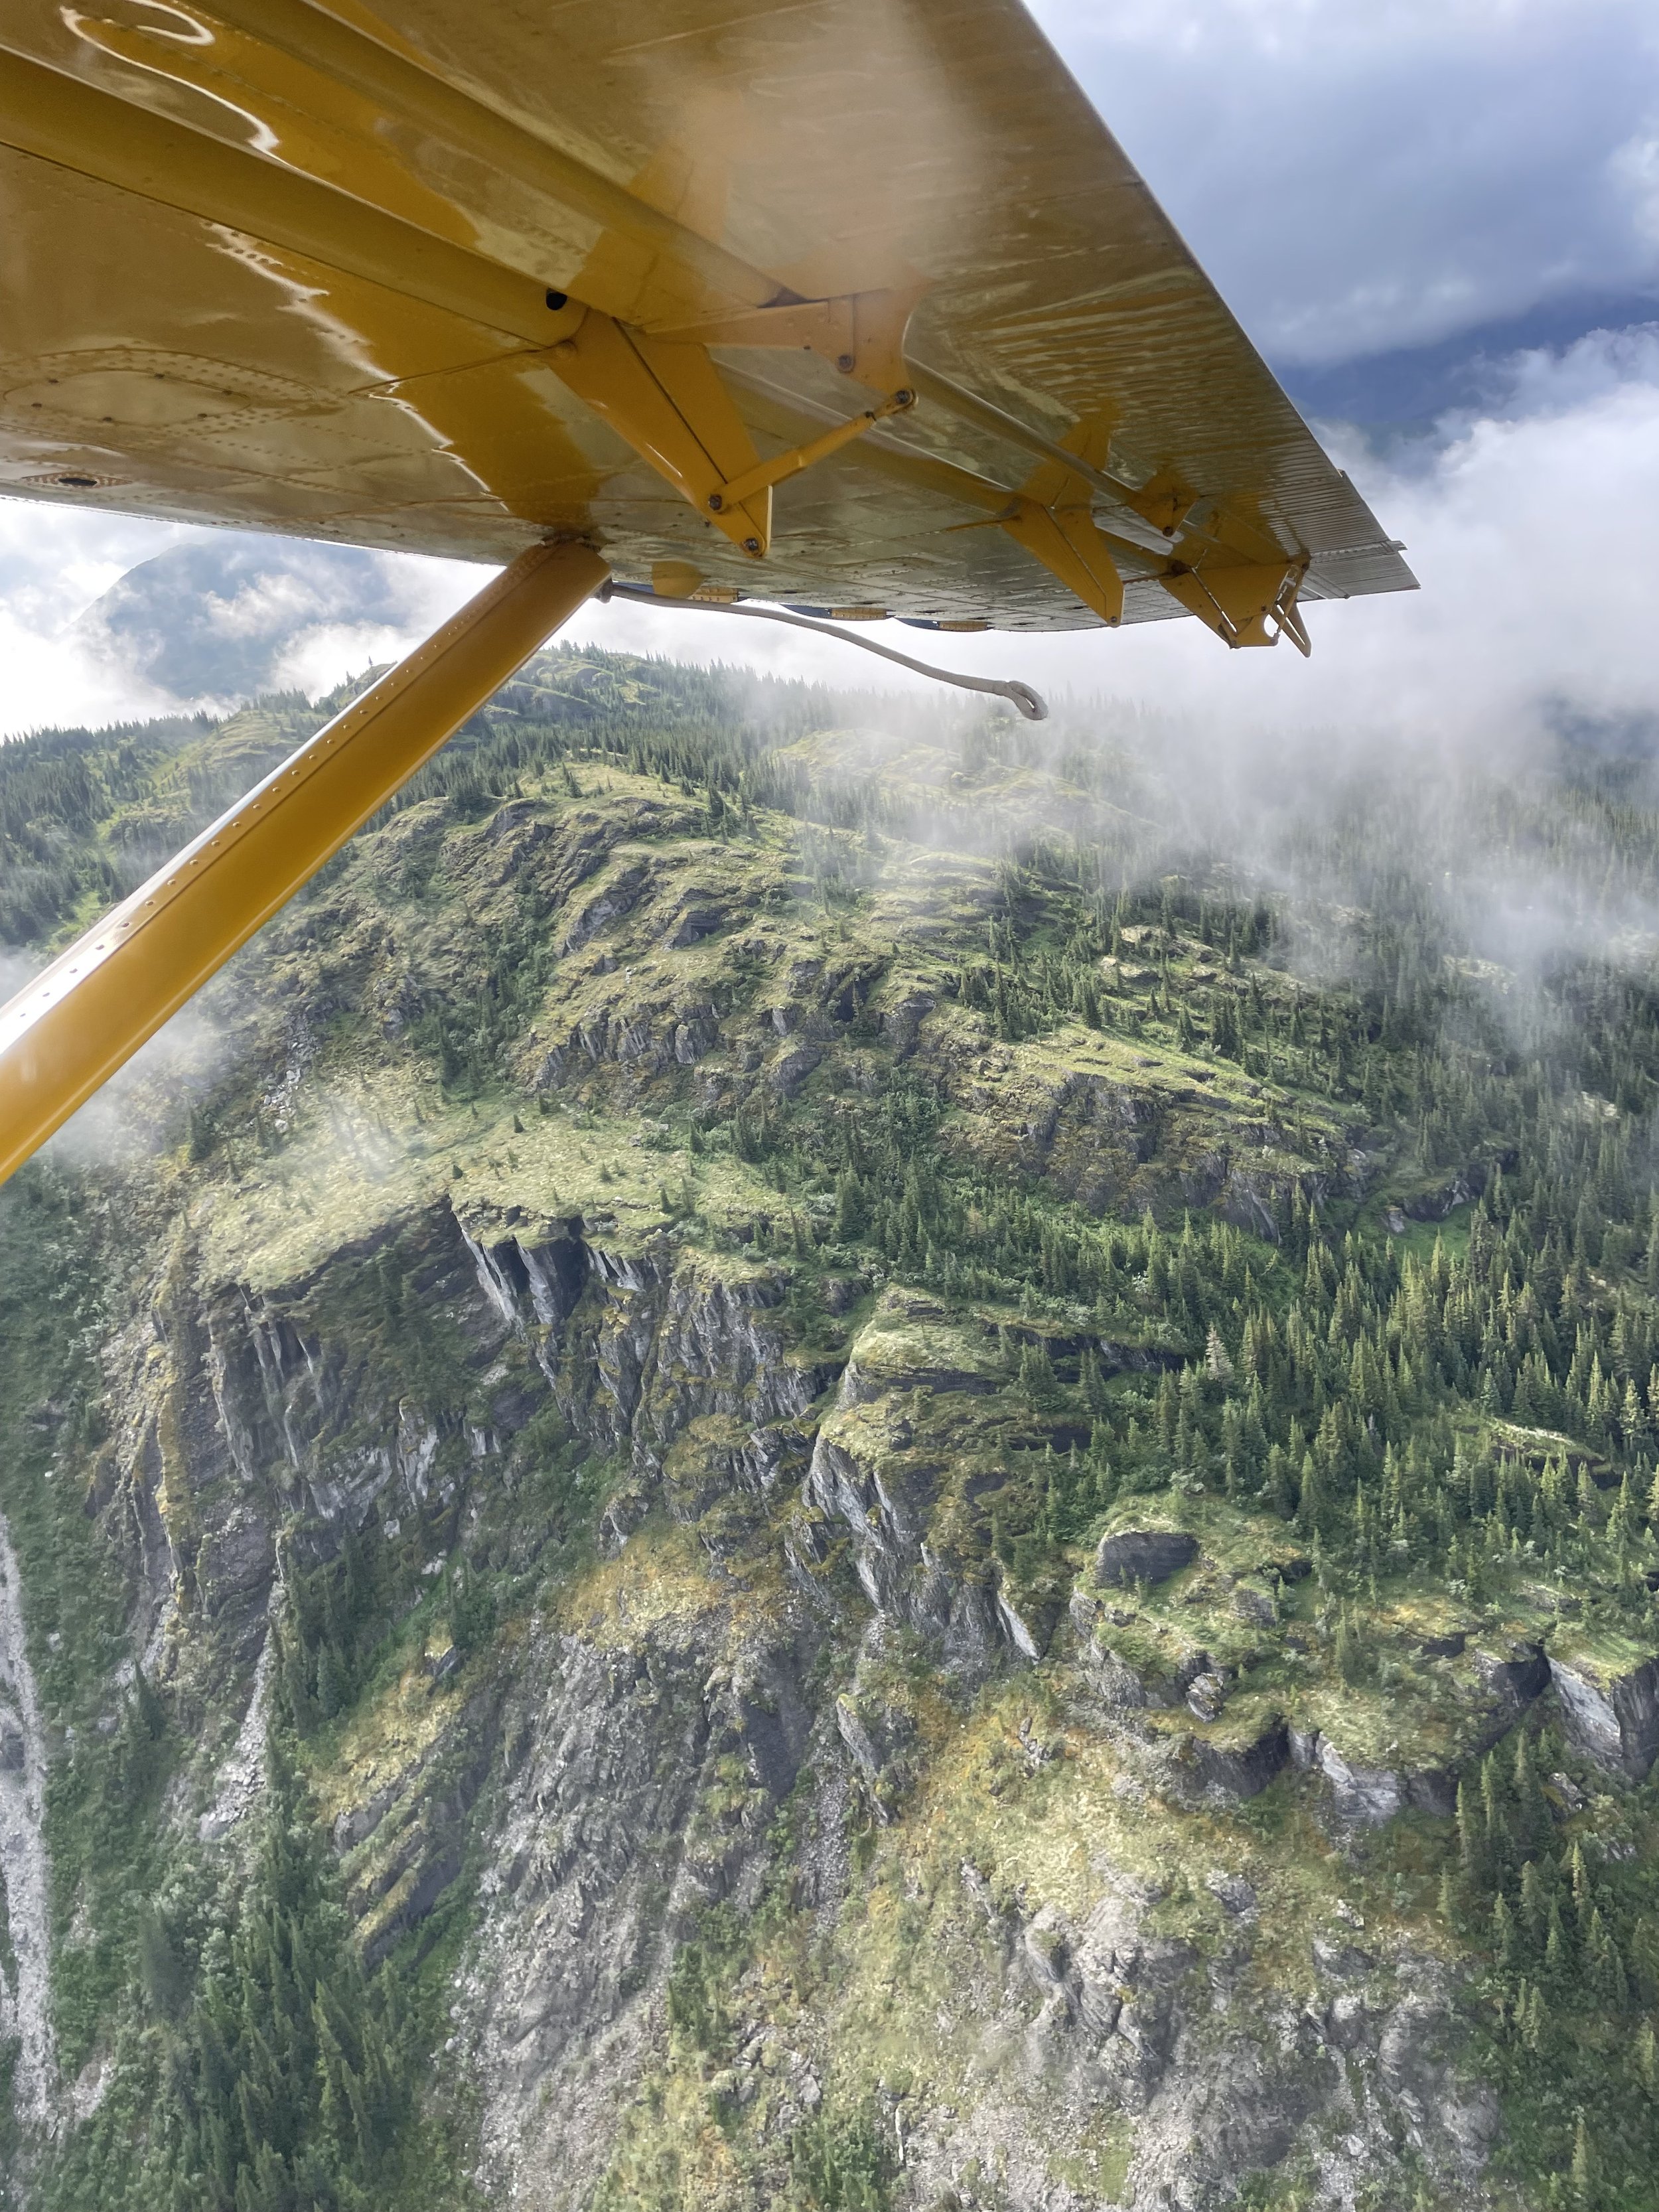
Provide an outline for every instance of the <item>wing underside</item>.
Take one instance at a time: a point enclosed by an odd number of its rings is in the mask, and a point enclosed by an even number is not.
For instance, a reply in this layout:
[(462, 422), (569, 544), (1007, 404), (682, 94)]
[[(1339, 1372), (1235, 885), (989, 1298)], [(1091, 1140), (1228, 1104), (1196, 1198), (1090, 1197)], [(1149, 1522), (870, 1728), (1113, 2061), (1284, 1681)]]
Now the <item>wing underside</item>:
[(1347, 479), (1333, 466), (1017, 0), (611, 0), (602, 9), (574, 0), (104, 0), (100, 14), (20, 6), (0, 30), (0, 489), (23, 495), (499, 562), (550, 534), (586, 538), (618, 573), (672, 594), (747, 595), (961, 626), (1041, 630), (1194, 613), (1233, 645), (1306, 640), (1297, 602), (1412, 587), (1412, 576)]

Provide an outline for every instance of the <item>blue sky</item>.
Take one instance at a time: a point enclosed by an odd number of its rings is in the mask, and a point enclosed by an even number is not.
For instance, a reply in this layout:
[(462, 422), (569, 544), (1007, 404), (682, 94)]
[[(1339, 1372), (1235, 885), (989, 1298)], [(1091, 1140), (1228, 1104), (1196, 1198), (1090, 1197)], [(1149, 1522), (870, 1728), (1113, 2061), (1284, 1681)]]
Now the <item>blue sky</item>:
[[(1620, 0), (1039, 0), (1034, 11), (1241, 318), (1409, 555), (1425, 587), (1415, 599), (1316, 610), (1313, 664), (1286, 653), (1231, 656), (1193, 623), (1054, 641), (962, 640), (958, 659), (1055, 689), (1145, 697), (1252, 729), (1397, 728), (1498, 743), (1568, 711), (1616, 720), (1659, 716), (1659, 659), (1650, 642), (1659, 593), (1659, 9)], [(70, 626), (125, 568), (179, 539), (161, 527), (0, 503), (0, 729), (141, 710), (161, 699)], [(283, 677), (317, 689), (396, 648), (476, 585), (476, 571), (392, 562), (369, 601), (354, 608), (290, 573), (262, 596), (228, 585), (218, 620), (271, 640)], [(851, 683), (878, 680), (869, 660), (753, 626), (608, 609), (586, 617), (578, 635), (689, 657), (740, 659)]]

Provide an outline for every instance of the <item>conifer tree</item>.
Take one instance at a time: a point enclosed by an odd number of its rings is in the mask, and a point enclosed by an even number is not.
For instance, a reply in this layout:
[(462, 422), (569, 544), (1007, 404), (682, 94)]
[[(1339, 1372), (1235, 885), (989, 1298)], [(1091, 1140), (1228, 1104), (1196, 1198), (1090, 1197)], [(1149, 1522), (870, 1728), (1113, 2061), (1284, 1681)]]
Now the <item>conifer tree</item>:
[(1477, 1895), (1486, 1888), (1490, 1861), (1486, 1815), (1476, 1788), (1472, 1786), (1467, 1775), (1459, 1779), (1456, 1795), (1456, 1821), (1460, 1863), (1465, 1882), (1471, 1893)]
[(1522, 1868), (1520, 1917), (1522, 1924), (1534, 1954), (1540, 1949), (1547, 1935), (1549, 1909), (1536, 1859), (1529, 1856)]
[(1508, 1968), (1513, 1966), (1517, 1953), (1513, 1915), (1505, 1896), (1500, 1890), (1494, 1899), (1492, 1911), (1492, 1948), (1502, 1966)]
[(1550, 2024), (1547, 2003), (1540, 1987), (1534, 1983), (1529, 1990), (1522, 2029), (1523, 2039), (1528, 2051), (1536, 2055), (1541, 2053), (1547, 2043)]
[(1571, 1957), (1559, 1902), (1552, 1898), (1549, 1908), (1545, 1960), (1547, 1971), (1559, 1982), (1570, 1972)]
[(1595, 2202), (1595, 2166), (1584, 2112), (1581, 2108), (1576, 2118), (1571, 2172), (1571, 2184), (1576, 2204), (1585, 2212), (1591, 2212)]
[(1577, 1931), (1581, 1939), (1587, 1937), (1596, 1907), (1596, 1900), (1589, 1868), (1584, 1857), (1581, 1840), (1575, 1837), (1570, 1850), (1567, 1863)]
[(1454, 1878), (1450, 1865), (1443, 1867), (1439, 1881), (1437, 1908), (1439, 1918), (1444, 1926), (1455, 1929), (1461, 1925), (1462, 1915)]

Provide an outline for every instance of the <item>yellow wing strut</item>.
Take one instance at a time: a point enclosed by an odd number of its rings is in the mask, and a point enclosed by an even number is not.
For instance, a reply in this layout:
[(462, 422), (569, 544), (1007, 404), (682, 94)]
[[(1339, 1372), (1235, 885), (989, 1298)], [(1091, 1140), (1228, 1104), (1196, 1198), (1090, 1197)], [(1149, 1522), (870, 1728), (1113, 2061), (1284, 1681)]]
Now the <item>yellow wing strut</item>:
[(0, 1182), (23, 1162), (308, 879), (606, 579), (607, 565), (588, 545), (570, 542), (531, 547), (413, 653), (376, 683), (0, 1009)]

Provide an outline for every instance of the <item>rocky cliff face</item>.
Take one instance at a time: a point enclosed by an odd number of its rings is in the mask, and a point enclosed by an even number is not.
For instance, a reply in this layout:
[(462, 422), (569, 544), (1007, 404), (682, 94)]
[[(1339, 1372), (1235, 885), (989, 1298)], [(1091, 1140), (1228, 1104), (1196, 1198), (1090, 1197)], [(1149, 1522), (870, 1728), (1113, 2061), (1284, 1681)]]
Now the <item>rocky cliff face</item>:
[[(442, 2063), (476, 2098), (478, 2170), (495, 2201), (551, 2208), (611, 2199), (641, 2117), (686, 2094), (687, 2052), (664, 2045), (672, 1972), (710, 1913), (754, 1953), (714, 2068), (692, 2050), (696, 2093), (750, 2142), (756, 2174), (787, 2174), (788, 2143), (875, 2056), (902, 2201), (1068, 2208), (1101, 2202), (1219, 2205), (1245, 2175), (1297, 2156), (1332, 2204), (1386, 2171), (1427, 2172), (1452, 2191), (1480, 2172), (1498, 2113), (1465, 2055), (1446, 1967), (1399, 1934), (1355, 1940), (1340, 1850), (1292, 1870), (1142, 1776), (1137, 1746), (1100, 1700), (1085, 1644), (1059, 1606), (1004, 1585), (971, 1528), (971, 1503), (1010, 1435), (988, 1346), (926, 1299), (897, 1291), (857, 1309), (839, 1353), (801, 1347), (787, 1263), (702, 1252), (670, 1231), (624, 1250), (573, 1217), (515, 1221), (442, 1203), (393, 1221), (288, 1284), (220, 1284), (181, 1246), (103, 1356), (112, 1431), (94, 1459), (87, 1504), (123, 1565), (131, 1645), (204, 1741), (182, 1763), (166, 1816), (207, 1861), (234, 1862), (257, 1826), (288, 1579), (326, 1568), (349, 1542), (375, 1558), (394, 1618), (459, 1555), (512, 1564), (588, 1521), (590, 1546), (498, 1644), (463, 1653), (438, 1618), (319, 1745), (317, 1790), (368, 1960), (409, 1944), (458, 1884), (471, 1901)], [(47, 1751), (20, 1636), (18, 1580), (8, 1567), (3, 1793), (20, 2115), (46, 2131), (99, 2100), (110, 2054), (94, 2050), (71, 2081), (53, 2064), (38, 1813)], [(604, 1494), (543, 1514), (532, 1454), (556, 1435), (609, 1468)], [(909, 1926), (898, 1955), (865, 1956), (883, 1894)], [(1160, 1561), (1204, 1567), (1193, 1538)]]
[(0, 2049), (11, 2051), (9, 2085), (15, 2114), (26, 2125), (39, 2129), (50, 2118), (57, 2074), (50, 2008), (49, 1869), (41, 1830), (47, 1749), (34, 1676), (27, 1655), (21, 1577), (6, 1526), (0, 1518), (0, 1873), (3, 1876), (7, 1957), (0, 1978)]
[[(1646, 1537), (1631, 1520), (1607, 1536), (1617, 1635), (1495, 1520), (1467, 1413), (1389, 1459), (1367, 1552), (1334, 1560), (1321, 1470), (1382, 1445), (1429, 1404), (1397, 1340), (1379, 1382), (1356, 1344), (1364, 1284), (1320, 1207), (1361, 1209), (1385, 1279), (1388, 1129), (1285, 1079), (1275, 1048), (1218, 1056), (1194, 1033), (1183, 993), (1224, 988), (1302, 1020), (1302, 986), (1182, 934), (1168, 913), (1120, 933), (1072, 885), (1018, 884), (972, 851), (787, 820), (753, 794), (584, 742), (537, 752), (509, 712), (496, 786), (426, 789), (362, 842), (210, 999), (207, 1073), (163, 1069), (128, 1093), (113, 1157), (62, 1148), (0, 1196), (0, 2201), (28, 2209), (1078, 2212), (1104, 2206), (1384, 2209), (1543, 2204), (1515, 2160), (1517, 2001), (1492, 1978), (1480, 1850), (1550, 1850), (1563, 1864), (1564, 1942), (1602, 1960), (1591, 1915), (1650, 1842), (1654, 1647), (1638, 1621)], [(1291, 1469), (1263, 1428), (1264, 1383), (1318, 1370)], [(1327, 1345), (1300, 1333), (1298, 1287), (1333, 1306)], [(1431, 1572), (1421, 1524), (1451, 1527), (1457, 1574)], [(560, 663), (574, 714), (593, 712), (590, 672)], [(1617, 1972), (1637, 2007), (1641, 1923)]]

